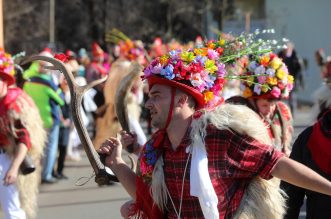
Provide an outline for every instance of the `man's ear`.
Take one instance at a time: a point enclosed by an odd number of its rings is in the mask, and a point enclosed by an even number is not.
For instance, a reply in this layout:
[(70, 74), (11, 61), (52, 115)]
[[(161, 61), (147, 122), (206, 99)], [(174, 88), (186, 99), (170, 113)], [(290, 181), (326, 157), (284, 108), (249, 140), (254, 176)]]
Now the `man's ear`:
[(186, 103), (188, 102), (188, 96), (186, 94), (182, 94), (180, 95), (179, 96), (178, 101), (178, 105), (181, 107)]

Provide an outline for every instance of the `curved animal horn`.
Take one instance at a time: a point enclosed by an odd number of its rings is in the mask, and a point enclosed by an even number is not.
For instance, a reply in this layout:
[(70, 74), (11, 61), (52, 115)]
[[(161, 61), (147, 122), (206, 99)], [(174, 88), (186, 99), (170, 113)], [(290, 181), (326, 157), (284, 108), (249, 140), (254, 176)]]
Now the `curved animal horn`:
[[(128, 118), (128, 110), (126, 105), (129, 91), (133, 84), (134, 80), (136, 80), (140, 75), (142, 68), (138, 63), (134, 62), (130, 64), (132, 65), (131, 70), (121, 81), (116, 92), (115, 97), (115, 110), (118, 120), (121, 125), (122, 129), (129, 133), (130, 133), (129, 123)], [(132, 170), (136, 170), (136, 164), (130, 154), (129, 156), (132, 166)], [(133, 149), (133, 145), (128, 145), (127, 149), (129, 153), (133, 153), (134, 147)]]
[[(134, 62), (130, 64), (132, 65), (131, 70), (121, 81), (116, 92), (115, 97), (115, 111), (120, 124), (121, 124), (122, 129), (130, 133), (129, 125), (128, 120), (128, 112), (126, 104), (127, 102), (128, 94), (128, 90), (130, 90), (135, 79), (139, 76), (142, 69), (142, 68), (138, 63)], [(133, 148), (132, 147), (128, 147), (128, 152), (132, 153), (133, 152)]]
[(38, 60), (46, 61), (54, 65), (52, 66), (48, 66), (47, 69), (57, 70), (61, 71), (64, 75), (67, 81), (70, 91), (72, 97), (71, 100), (71, 104), (73, 117), (73, 121), (78, 133), (80, 139), (88, 158), (91, 165), (96, 175), (95, 178), (95, 182), (100, 185), (105, 185), (112, 181), (119, 182), (116, 176), (109, 173), (104, 165), (101, 161), (99, 155), (95, 150), (92, 143), (85, 126), (83, 124), (80, 112), (81, 108), (81, 104), (84, 93), (94, 86), (103, 82), (108, 79), (107, 77), (94, 81), (88, 84), (83, 86), (79, 86), (76, 82), (72, 73), (64, 64), (64, 63), (56, 59), (44, 56), (35, 55), (27, 58), (23, 60), (22, 64)]

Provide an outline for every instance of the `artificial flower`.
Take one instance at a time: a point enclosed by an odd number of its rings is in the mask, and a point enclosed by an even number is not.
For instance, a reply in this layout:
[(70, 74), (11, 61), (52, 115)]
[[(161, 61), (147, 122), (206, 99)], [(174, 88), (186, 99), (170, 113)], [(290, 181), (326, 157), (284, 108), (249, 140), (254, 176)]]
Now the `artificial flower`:
[(227, 73), (225, 68), (225, 64), (221, 63), (222, 64), (218, 64), (217, 66), (218, 70), (217, 68), (217, 74), (218, 76), (223, 78)]
[(248, 70), (252, 72), (254, 72), (258, 65), (256, 61), (252, 61), (248, 66)]
[(261, 90), (263, 94), (269, 94), (274, 98), (279, 98), (284, 97), (283, 92), (288, 93), (293, 89), (293, 85), (288, 85), (293, 83), (293, 77), (289, 76), (288, 70), (286, 66), (282, 61), (282, 60), (272, 53), (257, 57), (249, 63), (247, 69), (243, 72), (243, 76), (248, 76), (246, 80), (242, 83), (241, 88), (243, 90), (250, 89), (253, 94), (257, 96), (261, 95), (259, 91), (259, 86), (256, 85), (261, 84)]
[(294, 77), (292, 75), (288, 75), (288, 81), (289, 83), (293, 83), (294, 81)]
[(267, 84), (263, 84), (262, 86), (261, 84), (261, 90), (263, 93), (267, 93), (270, 89), (270, 88)]
[(194, 60), (195, 56), (193, 52), (189, 52), (185, 51), (187, 52), (183, 52), (181, 55), (182, 60), (186, 62), (192, 62)]
[(265, 67), (261, 65), (257, 67), (254, 72), (256, 76), (257, 75), (263, 75), (265, 72)]
[(203, 93), (205, 102), (207, 103), (214, 98), (214, 96), (213, 92), (209, 91)]
[(208, 58), (212, 60), (215, 60), (219, 58), (219, 53), (217, 51), (210, 49), (208, 49)]
[(293, 88), (293, 83), (288, 83), (287, 85), (287, 89), (291, 91)]
[(267, 77), (263, 75), (261, 76), (257, 76), (258, 83), (262, 84), (266, 82), (267, 78)]
[(285, 88), (284, 84), (280, 81), (278, 81), (277, 86), (280, 90), (283, 90)]
[(215, 66), (215, 62), (214, 60), (210, 60), (208, 59), (205, 63), (205, 67), (206, 71), (211, 72), (209, 73), (213, 73), (218, 70), (217, 66)]
[(278, 98), (279, 98), (281, 94), (281, 90), (277, 87), (273, 87), (270, 93), (273, 97)]
[(215, 50), (219, 53), (220, 57), (223, 53), (224, 49), (220, 47)]
[(166, 67), (162, 69), (160, 74), (164, 76), (166, 78), (170, 80), (172, 80), (175, 76), (173, 71), (174, 69), (173, 65), (167, 65)]
[(268, 68), (265, 73), (271, 77), (274, 77), (275, 75), (275, 69), (272, 68)]
[(252, 96), (253, 94), (251, 90), (251, 88), (250, 90), (247, 86), (243, 92), (243, 97), (247, 98)]
[(267, 83), (271, 85), (277, 85), (278, 81), (276, 77), (267, 77)]
[(282, 68), (281, 68), (276, 71), (276, 75), (279, 79), (283, 80), (286, 74)]
[(167, 65), (169, 60), (169, 56), (168, 55), (164, 55), (160, 57), (160, 64), (163, 66)]
[(280, 58), (276, 57), (270, 62), (270, 66), (274, 69), (278, 69), (282, 64), (282, 60)]
[(265, 55), (266, 56), (262, 56), (260, 60), (260, 64), (264, 66), (264, 67), (268, 66), (270, 59), (270, 57)]
[(221, 39), (218, 41), (219, 45), (224, 46), (225, 44), (225, 40), (223, 39)]
[(195, 48), (194, 51), (195, 54), (199, 56), (207, 56), (208, 52), (208, 49), (206, 48)]
[(254, 87), (254, 93), (256, 93), (258, 95), (262, 94), (261, 93), (261, 85), (259, 84), (255, 84)]
[(281, 94), (283, 98), (288, 98), (289, 94), (289, 91), (286, 87), (282, 92), (282, 94)]
[(211, 41), (208, 42), (206, 46), (208, 47), (206, 48), (213, 49), (215, 48), (215, 42), (211, 40)]

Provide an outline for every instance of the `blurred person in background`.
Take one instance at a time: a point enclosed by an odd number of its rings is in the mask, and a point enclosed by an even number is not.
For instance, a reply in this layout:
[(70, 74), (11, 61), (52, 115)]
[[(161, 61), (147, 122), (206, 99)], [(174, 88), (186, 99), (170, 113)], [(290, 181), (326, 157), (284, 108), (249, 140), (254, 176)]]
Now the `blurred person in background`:
[(115, 56), (118, 58), (112, 64), (108, 79), (105, 83), (104, 91), (106, 106), (104, 115), (96, 120), (96, 135), (93, 142), (96, 147), (100, 146), (104, 139), (115, 136), (121, 129), (115, 110), (115, 106), (116, 102), (115, 95), (124, 77), (128, 76), (128, 74), (134, 75), (131, 79), (130, 86), (126, 88), (125, 106), (127, 107), (129, 128), (137, 139), (139, 147), (137, 147), (137, 152), (146, 141), (146, 136), (140, 122), (141, 110), (141, 105), (144, 97), (143, 90), (143, 84), (140, 78), (142, 71), (137, 67), (137, 63), (142, 67), (146, 64), (146, 60), (144, 46), (143, 42), (138, 40), (132, 40), (128, 38), (124, 40), (117, 35), (124, 35), (118, 31), (120, 30), (113, 30), (110, 34), (115, 37), (111, 38), (116, 40), (111, 42), (117, 44), (114, 46)]
[[(54, 71), (50, 71), (45, 68), (49, 63), (42, 61), (38, 61), (39, 66), (38, 70), (38, 74), (33, 76), (25, 83), (23, 88), (26, 92), (34, 101), (40, 112), (43, 122), (44, 127), (48, 133), (48, 139), (46, 147), (44, 152), (43, 163), (42, 179), (42, 183), (54, 183), (58, 181), (52, 175), (56, 160), (57, 155), (59, 134), (60, 126), (60, 119), (61, 111), (60, 107), (64, 105), (64, 99), (62, 91), (54, 82), (51, 75)], [(44, 55), (50, 57), (54, 57), (51, 53), (43, 51), (40, 55)]]
[(282, 100), (288, 98), (293, 86), (294, 81), (293, 76), (289, 74), (288, 70), (284, 62), (274, 54), (270, 53), (265, 55), (258, 56), (254, 58), (248, 63), (247, 67), (241, 76), (247, 77), (241, 81), (242, 96), (235, 96), (227, 100), (227, 102), (238, 104), (243, 104), (255, 111), (266, 125), (269, 135), (272, 140), (274, 147), (278, 150), (283, 152), (289, 157), (293, 130), (293, 120), (291, 112), (286, 104)]
[[(40, 181), (40, 162), (41, 156), (46, 140), (46, 135), (39, 112), (33, 101), (21, 88), (15, 87), (14, 68), (14, 63), (10, 54), (6, 53), (1, 49), (0, 54), (0, 145), (0, 205), (4, 214), (5, 219), (16, 219), (35, 218), (37, 207), (37, 200), (38, 188)], [(23, 174), (21, 166), (28, 155), (31, 158), (36, 168), (34, 171)]]
[[(66, 80), (64, 74), (60, 74), (60, 87), (63, 93), (64, 97), (64, 104), (65, 105), (61, 106), (60, 127), (58, 145), (58, 156), (56, 168), (54, 169), (53, 176), (58, 179), (69, 179), (65, 174), (64, 176), (63, 170), (65, 166), (65, 159), (67, 154), (68, 148), (70, 131), (71, 131), (73, 127), (70, 103), (71, 99), (70, 91)], [(66, 53), (68, 60), (65, 64), (74, 74), (77, 74), (79, 64), (76, 60), (76, 55), (72, 50), (67, 50)]]
[(80, 76), (85, 77), (86, 75), (86, 70), (90, 64), (91, 62), (90, 58), (85, 48), (80, 48), (78, 52), (78, 55), (77, 60), (79, 64), (79, 68), (78, 75), (76, 76)]
[[(319, 110), (314, 112), (315, 118), (317, 121), (311, 126), (305, 129), (298, 137), (294, 143), (290, 157), (290, 158), (299, 162), (307, 166), (329, 180), (331, 180), (331, 111), (331, 83), (327, 95), (319, 96), (318, 106)], [(299, 217), (301, 206), (303, 205), (305, 196), (307, 198), (306, 205), (306, 218), (312, 218), (325, 219), (330, 218), (331, 212), (330, 206), (331, 204), (331, 197), (326, 195), (295, 186), (286, 182), (282, 182), (281, 187), (286, 193), (288, 197), (287, 202), (287, 209), (284, 219), (295, 219)]]
[(323, 49), (320, 49), (315, 52), (315, 56), (317, 64), (320, 68), (320, 76), (322, 80), (322, 84), (313, 93), (313, 97), (314, 103), (312, 110), (312, 115), (311, 121), (315, 122), (317, 117), (318, 119), (331, 104), (331, 58), (330, 56), (326, 57), (326, 56)]
[[(95, 42), (92, 44), (92, 48), (93, 60), (86, 70), (86, 75), (85, 75), (87, 82), (88, 83), (104, 77), (108, 75), (107, 69), (103, 66), (105, 53), (99, 45)], [(103, 107), (105, 102), (103, 93), (104, 83), (101, 83), (94, 88), (97, 92), (95, 96), (94, 95), (94, 100), (97, 105), (99, 109)]]
[(297, 99), (296, 92), (297, 92), (299, 88), (304, 88), (303, 71), (303, 67), (300, 63), (300, 59), (299, 58), (292, 42), (287, 42), (286, 46), (283, 50), (278, 53), (279, 58), (281, 58), (286, 65), (288, 69), (289, 74), (293, 76), (295, 81), (293, 89), (289, 96), (289, 103), (292, 115), (296, 116), (295, 115), (295, 111), (297, 108)]

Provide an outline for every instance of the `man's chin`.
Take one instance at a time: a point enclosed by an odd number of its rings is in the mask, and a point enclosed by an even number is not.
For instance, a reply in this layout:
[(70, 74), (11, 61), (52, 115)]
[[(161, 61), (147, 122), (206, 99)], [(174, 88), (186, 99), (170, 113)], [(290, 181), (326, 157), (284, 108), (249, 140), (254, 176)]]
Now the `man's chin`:
[(161, 129), (163, 127), (159, 127), (162, 125), (160, 123), (155, 121), (154, 123), (152, 119), (151, 123), (152, 127), (157, 129)]

